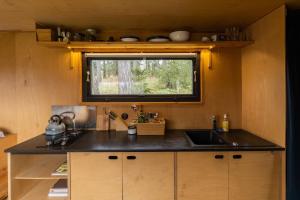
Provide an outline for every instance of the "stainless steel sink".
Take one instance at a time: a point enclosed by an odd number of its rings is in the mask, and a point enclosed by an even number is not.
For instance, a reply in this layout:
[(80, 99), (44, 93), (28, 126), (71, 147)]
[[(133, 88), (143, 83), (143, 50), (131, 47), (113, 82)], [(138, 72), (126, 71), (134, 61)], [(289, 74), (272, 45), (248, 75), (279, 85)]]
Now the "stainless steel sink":
[(203, 130), (199, 131), (188, 131), (186, 132), (186, 136), (188, 140), (192, 146), (221, 146), (230, 145), (227, 143), (220, 137), (215, 133), (210, 131), (211, 130)]

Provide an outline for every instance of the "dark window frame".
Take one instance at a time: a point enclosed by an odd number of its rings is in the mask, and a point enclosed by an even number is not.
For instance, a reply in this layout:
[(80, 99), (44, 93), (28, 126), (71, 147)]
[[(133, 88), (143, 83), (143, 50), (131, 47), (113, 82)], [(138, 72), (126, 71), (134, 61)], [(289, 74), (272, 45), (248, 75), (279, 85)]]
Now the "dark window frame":
[[(121, 60), (125, 58), (109, 57), (87, 57), (86, 52), (82, 52), (82, 102), (201, 102), (201, 85), (202, 79), (201, 81), (200, 58), (200, 53), (197, 53), (196, 57), (192, 59), (193, 63), (193, 72), (196, 71), (196, 82), (193, 81), (193, 94), (191, 95), (181, 94), (183, 95), (172, 95), (168, 94), (164, 95), (91, 95), (91, 90), (90, 88), (91, 82), (87, 82), (87, 71), (91, 71), (89, 66), (90, 60), (112, 59), (116, 60), (120, 59)], [(153, 57), (152, 55), (151, 59), (184, 59), (182, 58), (172, 58), (172, 56), (168, 57)], [(136, 57), (125, 57), (128, 59), (141, 59)]]

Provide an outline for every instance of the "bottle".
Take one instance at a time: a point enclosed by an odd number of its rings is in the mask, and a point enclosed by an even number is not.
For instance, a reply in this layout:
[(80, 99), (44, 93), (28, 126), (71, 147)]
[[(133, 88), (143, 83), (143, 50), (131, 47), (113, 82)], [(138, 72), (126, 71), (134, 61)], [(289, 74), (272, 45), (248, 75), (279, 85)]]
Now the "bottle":
[(223, 132), (229, 132), (229, 124), (228, 115), (226, 114), (224, 114), (224, 117), (222, 123), (222, 128)]

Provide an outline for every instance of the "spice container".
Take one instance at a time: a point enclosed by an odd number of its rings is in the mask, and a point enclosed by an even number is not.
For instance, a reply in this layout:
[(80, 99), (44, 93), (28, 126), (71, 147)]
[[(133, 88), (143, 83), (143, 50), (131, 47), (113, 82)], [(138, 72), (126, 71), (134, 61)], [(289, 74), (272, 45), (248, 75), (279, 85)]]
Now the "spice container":
[(137, 134), (137, 129), (135, 125), (129, 125), (128, 128), (128, 133), (129, 135), (133, 135)]

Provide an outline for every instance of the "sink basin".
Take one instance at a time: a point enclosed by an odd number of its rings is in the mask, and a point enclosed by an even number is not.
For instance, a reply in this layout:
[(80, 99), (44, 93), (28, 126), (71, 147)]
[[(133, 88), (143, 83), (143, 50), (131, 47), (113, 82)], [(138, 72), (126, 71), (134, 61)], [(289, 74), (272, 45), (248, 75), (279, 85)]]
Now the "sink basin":
[(193, 146), (209, 145), (213, 146), (217, 146), (222, 145), (220, 146), (229, 145), (223, 139), (216, 134), (211, 132), (210, 130), (206, 130), (204, 131), (188, 131), (186, 132), (186, 136), (188, 140), (191, 144)]

